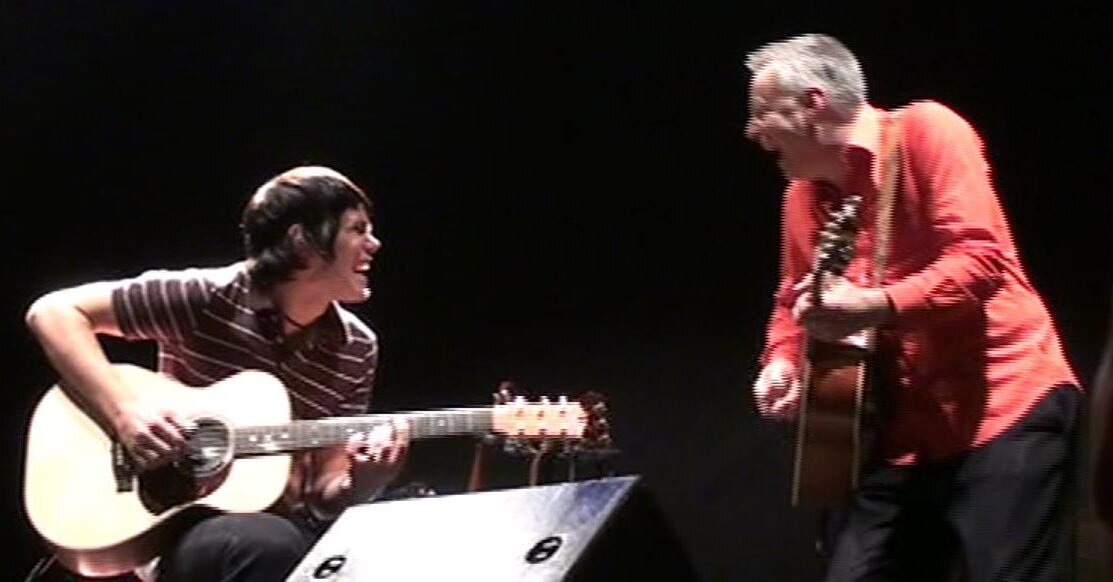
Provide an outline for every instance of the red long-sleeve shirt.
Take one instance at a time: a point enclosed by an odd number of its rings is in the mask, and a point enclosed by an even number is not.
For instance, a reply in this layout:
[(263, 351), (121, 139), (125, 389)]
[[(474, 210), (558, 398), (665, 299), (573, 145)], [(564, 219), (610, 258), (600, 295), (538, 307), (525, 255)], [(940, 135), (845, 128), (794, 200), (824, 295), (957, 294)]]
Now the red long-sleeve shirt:
[[(980, 137), (964, 119), (942, 104), (924, 100), (904, 107), (896, 121), (903, 136), (900, 175), (893, 211), (888, 260), (881, 283), (895, 310), (894, 322), (878, 332), (878, 353), (887, 374), (891, 410), (882, 442), (887, 458), (899, 462), (942, 458), (982, 444), (1008, 429), (1054, 385), (1079, 383), (1064, 354), (1053, 319), (1026, 274), (995, 191)], [(810, 269), (816, 233), (826, 219), (825, 208), (835, 208), (843, 193), (814, 181), (792, 180), (785, 192), (782, 213), (781, 270), (761, 363), (778, 358), (800, 363), (805, 333), (789, 313), (796, 296), (792, 288)], [(878, 157), (883, 112), (867, 107), (852, 124), (844, 154), (851, 167), (850, 191), (863, 194), (860, 231), (845, 275), (852, 281), (868, 287), (880, 176)]]

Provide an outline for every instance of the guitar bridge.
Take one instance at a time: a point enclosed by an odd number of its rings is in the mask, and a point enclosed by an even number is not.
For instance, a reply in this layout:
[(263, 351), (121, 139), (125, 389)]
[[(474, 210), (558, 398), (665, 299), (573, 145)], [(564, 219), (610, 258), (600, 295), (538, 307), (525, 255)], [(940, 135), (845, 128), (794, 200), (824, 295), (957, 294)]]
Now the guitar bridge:
[(116, 492), (129, 492), (134, 491), (136, 474), (132, 462), (125, 449), (118, 441), (114, 441), (112, 447), (112, 455), (113, 473), (116, 483)]

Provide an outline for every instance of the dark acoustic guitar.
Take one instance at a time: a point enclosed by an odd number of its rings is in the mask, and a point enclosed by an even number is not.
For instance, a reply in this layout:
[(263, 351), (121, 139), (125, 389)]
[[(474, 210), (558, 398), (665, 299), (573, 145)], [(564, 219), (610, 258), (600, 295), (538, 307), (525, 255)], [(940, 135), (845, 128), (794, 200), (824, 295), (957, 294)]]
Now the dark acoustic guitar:
[[(792, 495), (793, 505), (828, 507), (843, 503), (856, 486), (861, 459), (863, 402), (866, 377), (866, 357), (869, 351), (859, 342), (830, 343), (808, 338), (806, 347), (801, 380), (801, 405), (798, 417)], [(818, 236), (811, 272), (813, 296), (821, 303), (823, 279), (826, 275), (842, 275), (853, 253), (853, 243), (857, 232), (861, 196), (848, 196), (838, 210), (831, 215)]]

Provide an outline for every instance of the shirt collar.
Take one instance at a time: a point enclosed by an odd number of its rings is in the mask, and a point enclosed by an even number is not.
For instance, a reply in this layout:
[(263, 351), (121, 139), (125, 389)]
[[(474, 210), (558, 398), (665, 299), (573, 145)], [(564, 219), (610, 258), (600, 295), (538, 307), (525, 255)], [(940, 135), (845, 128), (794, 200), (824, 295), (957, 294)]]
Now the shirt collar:
[(851, 165), (853, 173), (858, 174), (868, 167), (869, 176), (871, 184), (875, 190), (880, 190), (881, 184), (881, 164), (877, 162), (881, 158), (882, 136), (883, 124), (885, 113), (867, 104), (860, 108), (847, 130), (846, 137), (844, 144), (843, 155)]
[[(345, 344), (350, 343), (352, 339), (347, 328), (344, 324), (336, 301), (331, 301), (324, 314), (307, 327), (326, 338), (337, 340)], [(263, 316), (274, 315), (280, 325), (282, 316), (270, 295), (262, 292), (252, 283), (250, 273), (245, 262), (240, 275), (243, 279), (244, 285), (248, 290), (246, 306)]]

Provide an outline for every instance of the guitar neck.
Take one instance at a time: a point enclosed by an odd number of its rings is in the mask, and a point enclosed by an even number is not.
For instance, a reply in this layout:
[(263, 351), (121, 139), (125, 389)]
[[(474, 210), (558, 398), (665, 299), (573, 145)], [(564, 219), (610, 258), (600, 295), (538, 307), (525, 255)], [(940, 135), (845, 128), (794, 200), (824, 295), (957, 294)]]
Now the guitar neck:
[(234, 431), (236, 457), (287, 453), (307, 449), (325, 447), (346, 443), (353, 435), (370, 431), (397, 419), (405, 421), (408, 425), (410, 438), (414, 440), (464, 434), (476, 434), (488, 432), (493, 428), (493, 413), (490, 407), (474, 407), (386, 414), (375, 414), (346, 417), (333, 417), (309, 420), (299, 420), (281, 424), (238, 427)]

